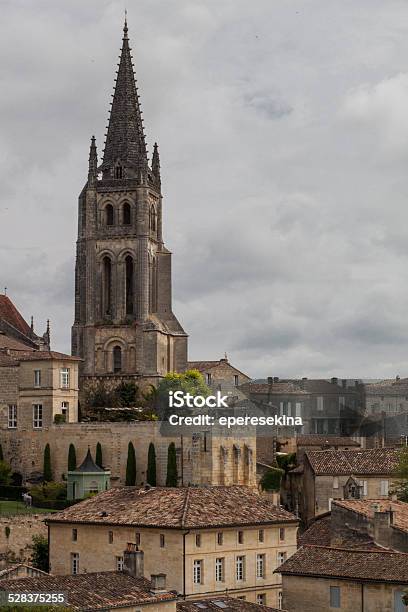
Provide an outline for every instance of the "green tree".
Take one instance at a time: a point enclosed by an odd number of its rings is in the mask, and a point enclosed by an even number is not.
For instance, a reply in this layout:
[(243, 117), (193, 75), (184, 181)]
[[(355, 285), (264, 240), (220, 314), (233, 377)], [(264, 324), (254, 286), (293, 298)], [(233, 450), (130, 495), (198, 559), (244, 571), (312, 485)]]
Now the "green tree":
[(49, 554), (48, 541), (46, 537), (37, 534), (32, 536), (32, 545), (33, 551), (31, 559), (31, 562), (34, 567), (41, 570), (45, 572), (49, 572)]
[(272, 467), (263, 474), (260, 480), (260, 485), (263, 491), (280, 491), (281, 484), (282, 478), (285, 474), (284, 470), (279, 468)]
[(96, 465), (97, 465), (102, 468), (103, 466), (102, 460), (103, 462), (102, 455), (102, 447), (99, 441), (96, 446), (96, 452), (95, 461)]
[(397, 481), (394, 486), (391, 492), (396, 495), (399, 500), (404, 502), (408, 502), (408, 445), (398, 452), (398, 461), (397, 466), (395, 470), (394, 475)]
[(176, 448), (174, 442), (171, 442), (168, 448), (167, 470), (166, 485), (168, 487), (177, 487), (178, 483), (177, 464), (176, 452)]
[(200, 396), (207, 397), (212, 392), (205, 383), (204, 378), (198, 370), (191, 369), (183, 373), (178, 373), (172, 372), (167, 374), (160, 382), (157, 388), (156, 400), (156, 410), (159, 412), (161, 419), (165, 420), (171, 409), (169, 407), (169, 392), (183, 391), (185, 394), (189, 393), (193, 396)]
[(52, 481), (51, 457), (50, 449), (50, 445), (47, 443), (44, 450), (43, 467), (43, 477), (46, 482), (48, 482)]
[(71, 443), (69, 447), (68, 456), (68, 471), (74, 471), (76, 468), (77, 464), (76, 455), (76, 451), (75, 447), (73, 443)]
[(12, 467), (5, 461), (4, 460), (0, 460), (0, 485), (6, 485), (10, 484), (11, 478)]
[(125, 482), (126, 486), (135, 486), (136, 482), (136, 458), (134, 446), (132, 442), (129, 442), (128, 446), (128, 450), (126, 470), (126, 480)]
[(149, 445), (148, 454), (147, 478), (147, 483), (152, 486), (156, 486), (156, 458), (155, 447), (152, 441)]
[(115, 390), (117, 395), (120, 406), (125, 407), (131, 407), (136, 405), (139, 388), (134, 382), (122, 382)]

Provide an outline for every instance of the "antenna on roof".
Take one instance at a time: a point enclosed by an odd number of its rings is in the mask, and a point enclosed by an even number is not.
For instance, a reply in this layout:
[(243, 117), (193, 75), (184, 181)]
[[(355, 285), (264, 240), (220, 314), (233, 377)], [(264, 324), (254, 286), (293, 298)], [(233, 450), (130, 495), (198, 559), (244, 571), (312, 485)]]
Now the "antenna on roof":
[(7, 296), (7, 289), (9, 288), (5, 287), (4, 290), (4, 295)]

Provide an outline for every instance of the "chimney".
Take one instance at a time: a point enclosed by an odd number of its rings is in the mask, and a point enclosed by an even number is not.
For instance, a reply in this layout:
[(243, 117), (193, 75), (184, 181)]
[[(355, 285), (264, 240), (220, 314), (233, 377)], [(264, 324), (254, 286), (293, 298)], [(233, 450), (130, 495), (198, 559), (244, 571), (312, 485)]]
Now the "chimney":
[(338, 378), (336, 377), (332, 377), (331, 379), (331, 383), (335, 385), (337, 385), (338, 381)]
[(396, 375), (396, 382), (400, 381), (400, 376), (398, 375)]
[(153, 594), (157, 594), (161, 593), (166, 592), (166, 574), (162, 573), (158, 574), (152, 574), (151, 577), (151, 591)]
[(342, 387), (345, 388), (347, 387), (347, 381), (346, 379), (342, 379)]
[(302, 377), (302, 381), (306, 381), (309, 379), (306, 377)]
[(143, 551), (139, 550), (136, 544), (132, 543), (128, 543), (126, 549), (124, 553), (123, 572), (130, 576), (134, 578), (144, 578), (144, 555)]
[(279, 381), (279, 377), (273, 377), (273, 381), (274, 383), (278, 383)]
[(273, 383), (273, 377), (270, 377), (270, 375), (267, 379), (267, 383), (268, 385), (272, 385)]

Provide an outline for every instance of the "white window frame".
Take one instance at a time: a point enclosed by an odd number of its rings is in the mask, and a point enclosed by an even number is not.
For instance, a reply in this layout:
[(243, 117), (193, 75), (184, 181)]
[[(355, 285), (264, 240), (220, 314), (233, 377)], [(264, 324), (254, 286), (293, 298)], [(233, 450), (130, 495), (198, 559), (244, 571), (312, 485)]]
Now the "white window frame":
[(13, 404), (9, 404), (11, 405), (8, 405), (8, 428), (11, 429), (16, 429), (17, 427), (17, 405)]
[(322, 412), (324, 409), (324, 397), (322, 396), (318, 396), (317, 399), (317, 411)]
[(42, 429), (43, 425), (43, 405), (41, 404), (33, 404), (33, 428), (36, 429)]
[(71, 574), (74, 575), (80, 574), (79, 573), (79, 553), (75, 552), (76, 553), (71, 553)]
[(194, 560), (193, 563), (193, 580), (194, 584), (203, 584), (203, 561), (201, 560)]
[(223, 558), (216, 558), (215, 563), (215, 581), (218, 582), (224, 582), (225, 578), (225, 574), (224, 570), (225, 564), (225, 559)]
[(301, 402), (296, 402), (295, 407), (295, 417), (301, 417), (302, 407), (302, 406)]
[(333, 479), (333, 489), (338, 489), (339, 487), (339, 481), (338, 476), (334, 476)]
[(292, 416), (292, 404), (289, 400), (287, 403), (287, 416)]
[(383, 496), (387, 496), (388, 498), (389, 492), (389, 481), (387, 480), (381, 480), (380, 483), (380, 495)]
[(277, 554), (277, 560), (278, 566), (279, 566), (285, 562), (287, 558), (287, 552), (285, 551), (278, 551)]
[[(338, 586), (330, 585), (329, 590), (329, 600), (330, 608), (333, 609), (340, 609), (341, 607), (341, 588)], [(334, 600), (335, 598), (338, 603), (338, 605), (334, 605)], [(334, 597), (334, 593), (336, 593), (336, 597)]]
[(60, 371), (60, 388), (65, 389), (69, 389), (70, 387), (70, 368), (61, 368)]
[(278, 591), (278, 610), (281, 610), (283, 605), (283, 593), (282, 591)]
[(34, 372), (34, 387), (36, 388), (40, 388), (41, 386), (41, 369), (35, 369)]
[(69, 402), (67, 401), (61, 401), (61, 414), (67, 416), (68, 416), (69, 412)]
[(116, 571), (123, 571), (124, 565), (124, 557), (122, 556), (116, 556)]
[(359, 484), (363, 487), (362, 495), (365, 496), (367, 496), (368, 487), (367, 484), (367, 480), (360, 480)]
[(264, 593), (258, 593), (256, 597), (256, 603), (259, 605), (261, 605), (265, 606), (266, 604), (266, 594)]
[(241, 582), (245, 581), (245, 556), (241, 555), (240, 555), (236, 557), (236, 580), (237, 582)]
[(256, 578), (261, 579), (265, 578), (265, 554), (261, 553), (256, 555)]

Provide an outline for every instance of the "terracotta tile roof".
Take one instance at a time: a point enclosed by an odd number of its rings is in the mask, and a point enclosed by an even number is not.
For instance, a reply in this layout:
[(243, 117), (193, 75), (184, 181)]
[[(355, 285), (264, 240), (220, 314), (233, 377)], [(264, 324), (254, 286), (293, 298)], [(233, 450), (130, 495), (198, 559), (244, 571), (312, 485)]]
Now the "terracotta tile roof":
[(46, 572), (24, 563), (15, 563), (17, 564), (10, 565), (4, 569), (0, 570), (0, 579), (2, 580), (7, 579), (7, 576), (15, 572), (20, 569), (24, 569), (27, 573), (33, 572), (37, 575), (41, 575), (48, 576)]
[(238, 372), (244, 376), (249, 379), (250, 377), (229, 363), (228, 360), (220, 359), (221, 360), (205, 361), (189, 361), (187, 364), (187, 369), (196, 369), (203, 372), (223, 364), (230, 366), (234, 370)]
[(18, 367), (19, 363), (13, 356), (2, 352), (0, 352), (0, 367), (8, 367), (13, 366)]
[(298, 536), (298, 547), (302, 546), (317, 545), (330, 547), (332, 545), (348, 549), (369, 550), (383, 550), (382, 547), (376, 545), (372, 538), (368, 534), (360, 533), (355, 530), (343, 528), (340, 534), (333, 532), (331, 526), (331, 515), (329, 514), (315, 520), (308, 529)]
[(141, 605), (176, 599), (175, 593), (165, 593), (155, 594), (151, 593), (151, 582), (143, 578), (134, 578), (121, 572), (101, 572), (97, 573), (88, 573), (58, 576), (48, 575), (18, 579), (0, 580), (0, 590), (18, 592), (62, 592), (67, 594), (68, 605), (70, 609), (84, 611), (89, 610), (104, 610), (116, 607)]
[(222, 612), (283, 612), (282, 610), (278, 611), (277, 609), (234, 598), (233, 598), (232, 598), (221, 595), (215, 597), (206, 599), (181, 601), (177, 602), (177, 612), (205, 612), (205, 610), (211, 611)]
[(365, 384), (365, 391), (367, 396), (376, 396), (391, 395), (395, 396), (404, 395), (408, 395), (408, 378), (404, 378), (397, 381), (395, 379), (391, 380), (384, 380), (378, 383)]
[(4, 295), (0, 295), (0, 319), (2, 319), (19, 331), (25, 335), (30, 335), (31, 331), (30, 327), (19, 312), (12, 302), (8, 296)]
[[(25, 351), (25, 352), (29, 351), (30, 347), (16, 339), (5, 334), (0, 332), (0, 349), (7, 348), (14, 351)], [(33, 348), (31, 350), (35, 349)]]
[(131, 487), (113, 488), (98, 495), (77, 504), (49, 517), (49, 522), (94, 523), (182, 529), (187, 528), (198, 528), (290, 522), (298, 522), (294, 515), (276, 506), (267, 498), (260, 495), (251, 488), (242, 486), (209, 486), (207, 487), (157, 488), (148, 489)]
[(303, 546), (275, 571), (284, 575), (313, 576), (320, 578), (337, 578), (381, 583), (388, 582), (396, 584), (408, 584), (408, 554), (391, 552), (383, 550), (379, 551), (356, 550), (319, 546)]
[(308, 434), (310, 435), (302, 435), (296, 437), (296, 443), (298, 447), (309, 446), (323, 446), (327, 445), (334, 446), (360, 447), (361, 446), (359, 442), (349, 437), (342, 437), (338, 436), (326, 435)]
[(369, 500), (333, 500), (332, 503), (336, 505), (355, 512), (368, 518), (373, 520), (375, 511), (379, 511), (383, 512), (388, 511), (393, 511), (393, 527), (405, 532), (408, 532), (408, 503), (403, 502), (383, 499), (373, 499)]
[(338, 450), (306, 451), (305, 456), (308, 460), (313, 470), (316, 475), (352, 475), (350, 474), (363, 475), (375, 474), (382, 475), (393, 475), (398, 462), (398, 451), (391, 448), (377, 448), (375, 449), (345, 450)]
[(18, 357), (19, 361), (26, 361), (51, 360), (55, 359), (56, 360), (77, 361), (81, 361), (81, 358), (54, 351), (44, 351), (38, 350), (36, 351), (32, 351)]
[(353, 395), (357, 392), (359, 392), (361, 387), (351, 386), (344, 387), (340, 384), (336, 384), (324, 379), (308, 379), (304, 380), (296, 379), (282, 379), (270, 385), (266, 382), (246, 383), (241, 387), (250, 393), (264, 395), (269, 393), (273, 395), (288, 394), (299, 394), (303, 395), (320, 393), (326, 395), (334, 394), (339, 395)]

